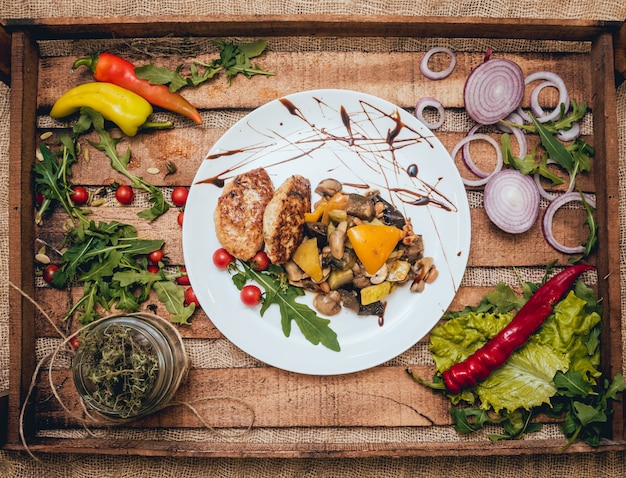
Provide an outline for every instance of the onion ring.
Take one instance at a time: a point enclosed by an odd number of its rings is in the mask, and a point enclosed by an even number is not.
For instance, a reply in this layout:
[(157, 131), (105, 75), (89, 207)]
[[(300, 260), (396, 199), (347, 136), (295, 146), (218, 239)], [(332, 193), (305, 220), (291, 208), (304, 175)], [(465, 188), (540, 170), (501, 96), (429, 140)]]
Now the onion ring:
[(524, 75), (519, 65), (511, 60), (496, 57), (481, 64), (472, 71), (465, 82), (464, 91), (464, 101), (467, 114), (475, 121), (480, 124), (493, 124), (506, 117), (519, 106), (524, 94)]
[[(524, 83), (526, 85), (538, 80), (546, 80), (535, 88), (531, 94), (531, 108), (538, 122), (543, 123), (557, 119), (561, 113), (561, 104), (565, 105), (563, 110), (568, 111), (570, 107), (570, 97), (566, 85), (560, 76), (553, 72), (547, 71), (539, 71), (531, 74), (525, 78)], [(550, 113), (546, 114), (538, 103), (538, 97), (539, 91), (547, 86), (553, 86), (557, 88), (559, 92), (559, 99), (556, 108)], [(533, 122), (530, 117), (519, 105), (517, 111), (528, 123)], [(545, 84), (550, 81), (552, 84)], [(532, 103), (535, 103), (534, 108)]]
[[(430, 97), (425, 97), (420, 99), (417, 103), (415, 107), (415, 113), (416, 118), (422, 122), (430, 129), (436, 129), (442, 126), (444, 122), (445, 118), (445, 113), (444, 109), (442, 105), (437, 99)], [(423, 115), (423, 110), (428, 107), (433, 108), (437, 110), (438, 116), (438, 120), (434, 123), (426, 120)]]
[[(520, 124), (520, 125), (524, 124), (524, 119), (515, 110), (505, 118), (504, 117), (504, 121), (507, 121), (511, 123)], [(497, 126), (502, 132), (511, 133), (514, 127), (504, 123), (498, 122)]]
[[(541, 183), (541, 176), (538, 172), (534, 174), (534, 179), (540, 194), (543, 198), (550, 202), (554, 200), (559, 196), (547, 192), (544, 188)], [(572, 192), (575, 185), (570, 179), (568, 188), (566, 194)], [(548, 164), (558, 164), (550, 158), (546, 160)]]
[[(485, 134), (479, 133), (476, 133), (466, 136), (455, 145), (451, 153), (453, 161), (460, 149), (468, 142), (476, 140), (483, 140), (488, 142), (493, 146), (496, 151), (496, 165), (491, 173), (483, 173), (487, 175), (477, 180), (472, 180), (461, 178), (465, 186), (481, 186), (487, 183), (490, 177), (494, 174), (501, 171), (503, 166), (503, 158), (500, 146), (493, 138)], [(478, 169), (475, 165), (474, 168)], [(470, 167), (467, 168), (471, 170)]]
[[(450, 75), (456, 65), (456, 58), (454, 52), (450, 49), (446, 47), (435, 47), (427, 51), (420, 63), (420, 71), (427, 79), (436, 80), (443, 79)], [(446, 69), (436, 72), (429, 68), (428, 63), (429, 59), (436, 53), (445, 53), (450, 59), (450, 63)]]
[[(578, 201), (583, 202), (580, 193), (576, 192), (570, 192), (560, 196), (552, 201), (547, 207), (542, 220), (542, 228), (543, 234), (547, 242), (555, 249), (560, 252), (567, 254), (577, 254), (584, 253), (585, 247), (581, 245), (572, 247), (561, 244), (554, 235), (553, 230), (553, 221), (555, 213), (563, 206), (571, 202)], [(596, 202), (590, 195), (583, 194), (585, 202), (594, 209), (596, 208)]]
[(518, 234), (528, 231), (535, 223), (539, 214), (540, 196), (532, 178), (514, 169), (505, 169), (492, 175), (485, 186), (483, 200), (485, 211), (490, 220), (500, 229), (511, 234)]
[[(469, 144), (465, 143), (462, 148), (462, 157), (465, 165), (474, 175), (480, 178), (487, 178), (491, 173), (486, 172), (479, 168), (472, 159)], [(527, 140), (525, 135), (521, 128), (511, 127), (508, 125), (504, 125), (509, 133), (514, 135), (518, 143), (519, 151), (519, 157), (524, 158), (528, 151)], [(467, 136), (473, 135), (482, 125), (476, 124), (468, 132)]]
[(580, 124), (577, 122), (572, 122), (570, 129), (564, 129), (560, 130), (556, 136), (558, 139), (564, 142), (571, 141), (577, 138), (580, 134)]

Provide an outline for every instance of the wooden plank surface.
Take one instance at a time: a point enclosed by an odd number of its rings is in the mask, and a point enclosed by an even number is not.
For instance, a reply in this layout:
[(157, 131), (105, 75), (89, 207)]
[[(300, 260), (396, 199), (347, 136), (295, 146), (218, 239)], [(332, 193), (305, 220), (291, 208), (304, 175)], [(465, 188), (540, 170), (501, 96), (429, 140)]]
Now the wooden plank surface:
[[(184, 92), (185, 96), (200, 108), (206, 123), (200, 127), (176, 117), (174, 130), (139, 134), (120, 143), (120, 148), (130, 147), (133, 156), (129, 169), (167, 191), (173, 186), (190, 184), (207, 151), (235, 120), (264, 103), (297, 91), (320, 88), (347, 88), (377, 95), (411, 111), (419, 96), (439, 97), (450, 113), (462, 114), (464, 78), (482, 61), (482, 53), (459, 53), (454, 74), (443, 82), (426, 81), (418, 71), (422, 52), (381, 52), (274, 51), (270, 48), (259, 60), (264, 68), (276, 72), (276, 77), (237, 79), (230, 88), (223, 79)], [(182, 402), (211, 397), (236, 397), (254, 410), (254, 426), (261, 429), (406, 427), (411, 430), (450, 426), (449, 401), (416, 384), (407, 374), (403, 365), (387, 364), (346, 376), (309, 376), (290, 373), (258, 363), (227, 367), (194, 368), (175, 399)], [(476, 31), (476, 24), (464, 21), (374, 18), (358, 22), (345, 18), (275, 19), (240, 18), (228, 25), (211, 20), (199, 23), (187, 18), (166, 19), (156, 27), (134, 18), (104, 19), (96, 25), (77, 19), (75, 32), (69, 31), (67, 19), (35, 20), (31, 30), (37, 38), (105, 37), (113, 32), (123, 37), (156, 34), (176, 25), (181, 34), (212, 36), (234, 34), (255, 36), (286, 34), (382, 35), (394, 26), (393, 35), (438, 35), (458, 38)], [(540, 440), (536, 443), (493, 444), (462, 442), (459, 446), (433, 442), (369, 443), (365, 440), (319, 445), (308, 443), (244, 443), (190, 444), (186, 442), (102, 440), (99, 448), (89, 439), (80, 444), (75, 439), (32, 439), (35, 450), (81, 452), (237, 456), (342, 456), (498, 453), (556, 452), (563, 442)], [(614, 101), (608, 76), (614, 65), (605, 63), (602, 51), (612, 51), (604, 35), (590, 54), (505, 53), (528, 73), (540, 70), (577, 71), (566, 78), (572, 97), (589, 102), (592, 109), (594, 132), (584, 138), (598, 149), (592, 173), (581, 176), (582, 189), (598, 194), (606, 223), (600, 245), (614, 247), (618, 234), (607, 225), (614, 224), (616, 210), (607, 214), (605, 209), (617, 200), (616, 175), (611, 176), (607, 158), (617, 157)], [(556, 258), (565, 265), (568, 258), (555, 252), (543, 239), (539, 224), (523, 235), (511, 236), (494, 228), (480, 205), (480, 188), (476, 189), (478, 201), (471, 210), (472, 234), (469, 268), (493, 269), (519, 267), (541, 268)], [(64, 123), (51, 121), (46, 115), (57, 97), (72, 86), (92, 80), (86, 68), (68, 74), (74, 57), (43, 58), (37, 67), (40, 80), (36, 104), (40, 123), (38, 131), (28, 131), (32, 139), (44, 131), (63, 132)], [(137, 219), (138, 206), (118, 207), (94, 207), (92, 218), (105, 221), (116, 220), (136, 225), (141, 236), (164, 239), (171, 267), (184, 265), (176, 208), (151, 224)], [(520, 38), (596, 39), (600, 31), (612, 31), (615, 27), (601, 22), (528, 22), (513, 35)], [(90, 149), (90, 162), (80, 161), (74, 168), (73, 182), (93, 189), (124, 179), (109, 167), (107, 158), (88, 144), (91, 134), (80, 139), (83, 149)], [(41, 431), (79, 427), (79, 420), (67, 415), (53, 398), (47, 379), (41, 379), (34, 402), (39, 404), (34, 415)], [(210, 418), (209, 423), (216, 428), (247, 427), (250, 422), (249, 408), (238, 401), (204, 400), (198, 405)], [(202, 429), (202, 424), (188, 408), (177, 405), (129, 425), (136, 429)], [(215, 344), (222, 346), (228, 342), (202, 310), (197, 311), (191, 327), (178, 327), (187, 342), (196, 346)], [(69, 302), (80, 296), (81, 287), (74, 287), (70, 293), (43, 286), (40, 279), (33, 295), (55, 321), (61, 321)], [(564, 242), (581, 243), (585, 238), (581, 210), (569, 209), (560, 211), (555, 220), (555, 233)], [(39, 240), (61, 248), (64, 214), (56, 211), (36, 230)], [(603, 358), (614, 367), (622, 363), (618, 316), (610, 319)], [(56, 332), (41, 313), (33, 311), (32, 331), (26, 337), (49, 348), (55, 344)], [(71, 411), (82, 413), (66, 367), (53, 370), (53, 383), (64, 383), (57, 392)], [(461, 287), (450, 308), (456, 310), (479, 301), (489, 287), (469, 285)], [(25, 246), (29, 257), (12, 261), (32, 275), (32, 258), (41, 243), (33, 241), (27, 228)], [(600, 262), (604, 274), (615, 271), (616, 250), (602, 250), (589, 259)], [(598, 287), (612, 297), (610, 312), (619, 312), (617, 278), (612, 277), (609, 283), (601, 279)], [(461, 127), (436, 133), (449, 152), (466, 132)], [(481, 35), (506, 36), (501, 22), (486, 21)], [(9, 447), (20, 447), (15, 432), (16, 407), (9, 409), (10, 431)], [(148, 168), (156, 167), (163, 171), (167, 161), (175, 161), (178, 171), (173, 175), (149, 175)], [(32, 207), (32, 194), (28, 185), (21, 184), (19, 207)], [(192, 58), (172, 57), (152, 59), (162, 66), (173, 67)], [(424, 378), (432, 377), (432, 366), (419, 363), (411, 367)], [(35, 343), (28, 343), (24, 349), (33, 353), (18, 361), (34, 359)], [(618, 414), (615, 432), (623, 437), (623, 417)], [(216, 57), (215, 53), (208, 52), (195, 58), (206, 62)], [(553, 105), (557, 97), (549, 92), (542, 99)], [(538, 144), (537, 136), (528, 135), (530, 149)], [(576, 445), (571, 451), (589, 451), (588, 447)], [(168, 318), (168, 312), (159, 306), (156, 312)], [(505, 20), (509, 30), (520, 22)], [(25, 322), (12, 323), (24, 333)], [(416, 347), (426, 348), (427, 336)], [(476, 156), (490, 154), (479, 147)], [(346, 24), (355, 28), (344, 33)], [(147, 60), (136, 56), (136, 64)], [(218, 124), (224, 113), (228, 120)]]
[[(251, 109), (288, 94), (311, 89), (330, 88), (357, 90), (383, 98), (401, 107), (412, 108), (420, 97), (438, 97), (446, 108), (463, 108), (463, 85), (471, 70), (483, 62), (484, 53), (456, 53), (456, 68), (445, 81), (431, 81), (420, 74), (419, 66), (423, 53), (413, 52), (373, 52), (365, 54), (359, 51), (335, 52), (323, 51), (293, 52), (271, 51), (272, 45), (270, 40), (267, 52), (257, 59), (264, 69), (277, 75), (269, 77), (256, 76), (247, 81), (239, 79), (230, 86), (220, 78), (194, 88), (180, 90), (182, 94), (199, 109), (247, 108)], [(506, 57), (518, 63), (526, 75), (536, 71), (577, 71), (576, 75), (567, 75), (568, 90), (572, 98), (587, 102), (593, 108), (590, 70), (586, 67), (587, 57), (580, 53), (566, 53), (555, 55), (544, 53), (507, 53)], [(78, 68), (70, 74), (72, 64), (77, 57), (45, 58), (40, 62), (40, 76), (46, 79), (46, 89), (41, 89), (38, 98), (38, 107), (44, 111), (51, 106), (58, 97), (73, 86), (93, 80), (89, 69), (85, 67)], [(172, 69), (182, 64), (188, 67), (192, 61), (209, 62), (218, 57), (217, 50), (210, 53), (188, 58), (172, 56), (156, 60), (137, 57), (129, 59), (137, 65), (144, 65), (151, 61), (159, 66)], [(542, 98), (546, 105), (555, 104), (559, 96), (553, 95), (549, 98)], [(523, 104), (527, 106), (530, 93), (529, 88)], [(500, 52), (494, 52), (495, 58)]]

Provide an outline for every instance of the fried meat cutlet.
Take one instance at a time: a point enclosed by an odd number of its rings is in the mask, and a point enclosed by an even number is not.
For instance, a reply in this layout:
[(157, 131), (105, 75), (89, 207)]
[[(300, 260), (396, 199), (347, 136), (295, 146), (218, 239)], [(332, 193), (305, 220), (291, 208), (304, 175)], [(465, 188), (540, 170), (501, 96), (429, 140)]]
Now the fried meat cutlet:
[(265, 251), (273, 264), (282, 264), (288, 261), (304, 237), (304, 214), (310, 211), (311, 203), (311, 188), (309, 180), (299, 175), (293, 175), (284, 182), (275, 192), (273, 197), (265, 209), (263, 220), (263, 236), (265, 244)]
[(274, 188), (271, 180), (265, 169), (259, 168), (238, 175), (229, 183), (225, 186), (214, 213), (214, 219), (217, 238), (223, 247), (236, 258), (247, 261), (253, 258), (256, 253), (263, 248), (263, 218), (266, 207), (274, 195)]

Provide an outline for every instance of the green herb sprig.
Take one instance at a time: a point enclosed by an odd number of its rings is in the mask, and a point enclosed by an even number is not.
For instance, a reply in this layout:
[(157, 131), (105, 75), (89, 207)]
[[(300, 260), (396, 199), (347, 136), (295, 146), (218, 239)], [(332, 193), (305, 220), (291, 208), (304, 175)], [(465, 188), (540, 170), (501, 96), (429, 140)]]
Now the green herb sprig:
[[(242, 74), (248, 78), (256, 75), (273, 76), (275, 73), (264, 70), (257, 65), (252, 64), (251, 59), (260, 56), (267, 46), (267, 40), (258, 40), (253, 42), (238, 44), (216, 40), (212, 42), (218, 47), (220, 57), (208, 63), (196, 61), (190, 65), (190, 75), (184, 76), (181, 72), (185, 65), (179, 65), (175, 70), (171, 70), (151, 64), (135, 67), (135, 74), (140, 78), (147, 80), (152, 84), (168, 85), (171, 92), (175, 92), (186, 86), (196, 87), (211, 79), (223, 71), (227, 77), (229, 86), (237, 74)], [(202, 73), (198, 66), (203, 68)]]
[(290, 337), (292, 321), (295, 321), (305, 338), (314, 345), (321, 344), (333, 351), (340, 351), (340, 345), (337, 338), (337, 334), (329, 326), (330, 320), (319, 317), (311, 308), (304, 304), (299, 303), (295, 300), (306, 293), (300, 288), (292, 286), (288, 283), (285, 272), (280, 266), (273, 264), (264, 272), (257, 271), (244, 261), (237, 260), (229, 265), (229, 271), (233, 273), (232, 280), (239, 291), (251, 280), (259, 284), (265, 291), (260, 311), (262, 317), (271, 305), (278, 305), (280, 311), (282, 331), (286, 337)]

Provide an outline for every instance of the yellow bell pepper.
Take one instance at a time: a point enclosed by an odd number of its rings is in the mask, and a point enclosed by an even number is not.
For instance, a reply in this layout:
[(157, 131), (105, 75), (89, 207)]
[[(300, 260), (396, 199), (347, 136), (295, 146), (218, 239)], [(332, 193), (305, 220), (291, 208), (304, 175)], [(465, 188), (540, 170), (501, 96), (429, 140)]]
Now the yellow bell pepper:
[(345, 210), (348, 198), (348, 195), (338, 192), (329, 199), (325, 206), (321, 219), (321, 223), (328, 225), (330, 222), (330, 212), (338, 210)]
[(320, 282), (323, 278), (323, 272), (316, 238), (311, 238), (303, 241), (298, 247), (292, 256), (292, 260), (307, 274), (316, 282)]
[(324, 211), (325, 211), (326, 201), (320, 201), (320, 203), (316, 206), (312, 212), (307, 212), (304, 216), (305, 222), (311, 223), (319, 221)]
[(403, 238), (404, 232), (396, 227), (385, 225), (362, 224), (348, 229), (347, 234), (349, 240), (356, 255), (363, 265), (366, 270), (369, 274), (375, 274), (385, 263), (395, 248), (399, 240)]
[(71, 89), (65, 93), (55, 102), (50, 113), (51, 118), (62, 118), (74, 113), (84, 106), (90, 107), (101, 114), (106, 119), (116, 124), (126, 136), (136, 136), (139, 127), (143, 125), (153, 110), (149, 102), (134, 92), (110, 83), (102, 82), (94, 82), (82, 84)]

